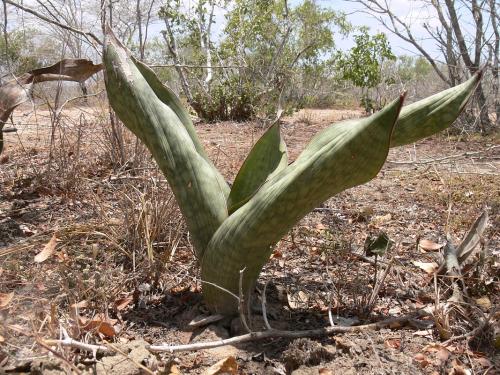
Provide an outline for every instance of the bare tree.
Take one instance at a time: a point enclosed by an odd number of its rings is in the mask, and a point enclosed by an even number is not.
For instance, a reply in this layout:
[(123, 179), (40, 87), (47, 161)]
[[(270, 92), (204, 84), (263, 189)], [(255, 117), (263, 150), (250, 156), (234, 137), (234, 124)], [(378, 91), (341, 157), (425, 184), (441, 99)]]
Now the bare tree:
[[(200, 0), (191, 8), (194, 13), (191, 32), (199, 37), (199, 46), (205, 58), (205, 75), (203, 81), (200, 81), (200, 86), (208, 97), (210, 94), (210, 84), (213, 78), (212, 55), (213, 44), (212, 43), (212, 26), (214, 22), (214, 12), (216, 6), (222, 6), (224, 2), (216, 0)], [(166, 44), (168, 53), (175, 65), (175, 69), (180, 79), (181, 87), (185, 96), (189, 103), (197, 113), (201, 113), (201, 106), (194, 97), (186, 74), (184, 65), (179, 50), (176, 32), (172, 20), (182, 18), (182, 14), (185, 10), (179, 2), (167, 1), (163, 7), (160, 13), (165, 25), (165, 29), (162, 34)]]
[(498, 13), (496, 8), (497, 4), (496, 0), (489, 0), (489, 4), (491, 25), (494, 32), (494, 37), (493, 41), (487, 42), (490, 52), (489, 54), (490, 56), (489, 60), (492, 67), (492, 75), (493, 79), (492, 88), (492, 95), (494, 99), (494, 103), (496, 116), (496, 125), (498, 129), (500, 126), (500, 95), (499, 91), (500, 81), (499, 73), (500, 55), (500, 33), (499, 29), (500, 17)]
[[(434, 39), (444, 59), (445, 70), (443, 64), (426, 49), (420, 39), (415, 36), (409, 22), (398, 16), (392, 9), (388, 0), (347, 0), (364, 5), (363, 11), (374, 17), (389, 31), (410, 44), (426, 58), (437, 74), (447, 85), (452, 86), (462, 82), (473, 74), (489, 61), (492, 76), (494, 81), (492, 85), (492, 95), (497, 116), (496, 122), (498, 126), (499, 103), (498, 94), (499, 34), (497, 25), (498, 19), (495, 0), (469, 0), (458, 3), (462, 0), (421, 0), (428, 5), (428, 9), (433, 9), (439, 20), (439, 26), (431, 26), (426, 23), (422, 24), (430, 37)], [(480, 130), (485, 133), (491, 130), (493, 124), (490, 120), (486, 88), (481, 84), (476, 93), (476, 106), (479, 117)], [(490, 58), (485, 52), (489, 44)], [(466, 17), (468, 26), (464, 27)]]
[[(39, 10), (48, 17), (60, 22), (73, 28), (82, 30), (89, 24), (96, 23), (94, 18), (84, 9), (88, 8), (79, 0), (35, 0), (39, 6)], [(93, 51), (88, 50), (88, 42), (80, 35), (54, 24), (49, 24), (50, 33), (54, 35), (55, 39), (63, 45), (63, 50), (68, 57), (79, 59), (86, 57), (91, 57), (88, 55), (94, 55)], [(80, 81), (79, 86), (86, 101), (88, 93), (88, 89), (85, 81)]]

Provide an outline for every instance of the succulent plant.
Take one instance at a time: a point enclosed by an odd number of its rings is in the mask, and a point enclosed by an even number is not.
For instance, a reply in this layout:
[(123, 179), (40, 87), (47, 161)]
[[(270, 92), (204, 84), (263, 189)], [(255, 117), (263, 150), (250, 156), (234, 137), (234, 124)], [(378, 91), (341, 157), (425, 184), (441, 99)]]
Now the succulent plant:
[(243, 268), (242, 289), (246, 300), (271, 252), (274, 245), (307, 213), (335, 194), (373, 179), (383, 166), (390, 148), (411, 143), (440, 131), (450, 126), (463, 109), (480, 80), (480, 72), (462, 84), (402, 108), (404, 95), (370, 117), (340, 122), (329, 127), (317, 134), (293, 163), (289, 164), (285, 144), (281, 136), (279, 123), (272, 125), (256, 143), (243, 164), (231, 188), (207, 156), (197, 136), (189, 115), (177, 96), (160, 82), (152, 70), (132, 56), (128, 50), (108, 31), (104, 51), (107, 91), (111, 105), (122, 121), (149, 149), (168, 181), (187, 223), (201, 270), (204, 301), (213, 312), (232, 314), (238, 311), (238, 302), (231, 293), (238, 295), (240, 274)]

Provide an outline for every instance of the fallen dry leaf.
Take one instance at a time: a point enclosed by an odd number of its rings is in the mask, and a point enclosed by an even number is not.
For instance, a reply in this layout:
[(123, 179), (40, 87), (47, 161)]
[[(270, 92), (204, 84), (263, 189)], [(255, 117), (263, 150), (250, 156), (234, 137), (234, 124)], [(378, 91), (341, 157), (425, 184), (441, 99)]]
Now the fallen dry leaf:
[(287, 294), (288, 302), (290, 308), (293, 309), (306, 308), (308, 304), (309, 298), (309, 297), (305, 292), (301, 291), (297, 293), (291, 294)]
[(420, 268), (429, 274), (432, 274), (438, 269), (439, 265), (435, 262), (425, 262), (413, 261), (412, 263), (416, 266)]
[(182, 374), (178, 368), (176, 364), (172, 364), (169, 370), (168, 371), (168, 375), (182, 375)]
[(492, 305), (490, 299), (486, 296), (476, 299), (476, 303), (482, 308), (487, 310), (491, 308)]
[(56, 255), (58, 262), (63, 263), (68, 261), (69, 260), (69, 256), (67, 254), (64, 249), (56, 253)]
[(414, 357), (414, 360), (418, 363), (419, 363), (421, 367), (425, 367), (431, 363), (425, 355), (421, 353), (417, 353)]
[(0, 309), (7, 307), (13, 298), (14, 296), (14, 292), (10, 292), (12, 293), (0, 293)]
[(332, 370), (325, 368), (320, 368), (319, 371), (319, 375), (334, 375), (334, 372)]
[(54, 234), (50, 240), (44, 247), (41, 252), (37, 254), (34, 258), (35, 263), (40, 263), (44, 261), (50, 257), (54, 252), (56, 247), (57, 241), (56, 235)]
[(202, 375), (218, 375), (227, 374), (234, 375), (238, 374), (238, 365), (234, 356), (230, 356), (218, 362), (205, 371)]
[(125, 309), (133, 300), (133, 295), (129, 295), (129, 296), (119, 299), (114, 302), (116, 309), (120, 311)]
[(322, 230), (328, 229), (328, 227), (321, 223), (319, 223), (315, 225), (316, 229), (321, 231)]
[(399, 349), (401, 345), (401, 340), (399, 339), (389, 339), (385, 341), (384, 344), (387, 348), (395, 349)]
[(450, 355), (450, 353), (446, 348), (442, 347), (436, 353), (436, 358), (440, 360), (442, 362), (440, 363), (445, 363), (448, 359)]
[(489, 368), (493, 366), (492, 362), (486, 358), (484, 357), (477, 357), (476, 360), (483, 368)]
[(426, 337), (432, 337), (433, 331), (429, 329), (424, 329), (426, 330), (421, 330), (413, 332), (414, 337), (415, 336)]
[(388, 223), (392, 219), (392, 215), (389, 213), (385, 215), (375, 216), (372, 218), (371, 223), (375, 225), (380, 225)]
[(271, 259), (277, 258), (281, 258), (283, 257), (283, 253), (279, 250), (277, 249), (275, 250), (274, 250), (271, 256)]
[(107, 337), (111, 338), (116, 336), (116, 331), (114, 327), (114, 323), (116, 323), (116, 320), (108, 319), (107, 320), (100, 317), (94, 317), (94, 319), (87, 321), (83, 318), (79, 319), (82, 330), (89, 331), (94, 330), (102, 334)]
[(6, 340), (5, 339), (1, 334), (0, 336), (0, 343), (2, 343)]
[(462, 363), (459, 361), (458, 360), (454, 359), (452, 363), (453, 371), (449, 373), (451, 374), (449, 375), (470, 375), (471, 373), (472, 372), (468, 369), (463, 367)]
[(437, 251), (443, 247), (445, 245), (443, 244), (439, 244), (434, 242), (430, 240), (425, 239), (421, 239), (419, 242), (419, 248), (425, 251)]

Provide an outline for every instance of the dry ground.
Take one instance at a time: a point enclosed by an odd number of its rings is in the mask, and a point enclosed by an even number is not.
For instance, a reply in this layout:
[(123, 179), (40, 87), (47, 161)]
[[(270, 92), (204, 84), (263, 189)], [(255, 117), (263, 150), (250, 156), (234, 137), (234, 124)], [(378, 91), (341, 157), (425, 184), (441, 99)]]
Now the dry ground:
[[(368, 184), (341, 193), (307, 216), (278, 244), (257, 285), (256, 300), (262, 295), (263, 286), (267, 283), (267, 314), (273, 328), (300, 330), (327, 326), (329, 307), (337, 325), (362, 324), (408, 313), (416, 309), (441, 307), (451, 295), (446, 278), (436, 280), (421, 267), (440, 261), (440, 251), (416, 246), (423, 239), (442, 244), (448, 231), (458, 243), (483, 209), (489, 209), (490, 225), (483, 240), (481, 256), (475, 258), (463, 278), (467, 294), (465, 301), (404, 326), (394, 326), (375, 331), (311, 339), (277, 339), (192, 352), (154, 355), (145, 350), (146, 343), (183, 344), (213, 340), (242, 333), (238, 318), (191, 330), (187, 323), (205, 311), (201, 300), (199, 276), (185, 227), (167, 185), (146, 152), (127, 132), (111, 134), (106, 106), (95, 105), (66, 108), (54, 127), (48, 110), (25, 107), (16, 112), (19, 133), (7, 134), (6, 149), (0, 161), (0, 373), (63, 373), (134, 374), (155, 372), (170, 374), (222, 373), (207, 369), (216, 362), (234, 357), (241, 374), (410, 374), (492, 374), (499, 370), (499, 225), (500, 189), (498, 140), (488, 138), (441, 135), (414, 145), (392, 150), (380, 175)], [(232, 180), (249, 150), (263, 130), (257, 123), (199, 124), (197, 129), (208, 151), (228, 180)], [(306, 110), (284, 119), (282, 129), (293, 160), (311, 136), (332, 122), (361, 115), (360, 111)], [(49, 347), (47, 340), (60, 338), (61, 326), (82, 343), (110, 343), (121, 352), (113, 356), (97, 356), (71, 348)], [(366, 237), (384, 231), (396, 245), (375, 264), (374, 257), (364, 257), (363, 247)], [(375, 277), (380, 280), (389, 262), (391, 266), (377, 293), (372, 292)], [(262, 314), (255, 312), (252, 321), (255, 329), (263, 328)], [(490, 322), (470, 335), (487, 318)]]

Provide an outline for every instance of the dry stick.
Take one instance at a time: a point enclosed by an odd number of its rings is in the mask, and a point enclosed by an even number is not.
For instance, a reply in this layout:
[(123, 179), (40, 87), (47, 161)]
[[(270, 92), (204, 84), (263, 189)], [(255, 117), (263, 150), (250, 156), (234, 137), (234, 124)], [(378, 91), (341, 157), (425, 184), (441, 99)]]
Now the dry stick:
[(110, 351), (113, 351), (120, 354), (130, 361), (139, 368), (141, 369), (148, 374), (152, 375), (156, 374), (154, 372), (149, 369), (145, 366), (135, 360), (122, 351), (118, 348), (113, 345), (109, 344), (108, 343)]
[(266, 328), (269, 330), (272, 330), (272, 328), (269, 323), (267, 316), (266, 301), (266, 291), (268, 284), (270, 280), (268, 280), (265, 284), (263, 289), (262, 298), (262, 314)]
[(451, 173), (460, 174), (471, 174), (485, 176), (500, 176), (500, 174), (499, 173), (481, 172), (469, 171), (471, 172), (463, 171), (465, 172), (455, 171)]
[(206, 326), (212, 323), (217, 322), (225, 318), (225, 316), (221, 314), (215, 314), (213, 315), (205, 316), (198, 318), (193, 319), (192, 321), (188, 323), (188, 327), (191, 328), (196, 328)]
[[(272, 338), (287, 338), (292, 339), (306, 337), (317, 337), (326, 336), (339, 333), (355, 333), (381, 329), (396, 323), (405, 323), (419, 316), (419, 313), (415, 313), (406, 316), (388, 319), (378, 322), (357, 326), (351, 326), (347, 327), (343, 326), (328, 327), (316, 329), (296, 331), (291, 331), (271, 329), (271, 330), (253, 332), (246, 334), (230, 338), (207, 342), (183, 345), (153, 345), (147, 346), (147, 349), (153, 352), (169, 352), (171, 353), (183, 351), (192, 351), (204, 349), (208, 349), (227, 345), (238, 344), (246, 342)], [(421, 313), (425, 313), (423, 310)]]
[(75, 348), (85, 351), (92, 352), (95, 359), (97, 352), (112, 352), (108, 347), (101, 345), (89, 344), (78, 341), (71, 338), (65, 328), (61, 327), (60, 332), (63, 339), (55, 340), (51, 339), (42, 341), (45, 345), (50, 346), (63, 346)]
[(239, 271), (239, 290), (238, 307), (240, 318), (244, 327), (249, 333), (252, 332), (249, 327), (246, 320), (245, 313), (245, 302), (243, 292), (243, 277), (246, 267)]
[(82, 374), (80, 370), (72, 363), (67, 359), (59, 353), (48, 346), (45, 341), (38, 339), (37, 338), (37, 343), (44, 348), (49, 351), (55, 356), (59, 358), (69, 365), (71, 367), (75, 374), (81, 375)]
[(61, 327), (61, 335), (64, 339), (56, 340), (40, 340), (38, 343), (52, 352), (57, 355), (58, 354), (51, 349), (50, 350), (50, 346), (59, 346), (75, 348), (84, 351), (92, 352), (94, 361), (96, 357), (97, 352), (114, 353), (118, 353), (122, 355), (132, 362), (137, 366), (149, 374), (153, 374), (153, 372), (146, 367), (132, 359), (125, 353), (120, 350), (116, 347), (108, 343), (109, 346), (97, 345), (89, 344), (78, 341), (71, 338), (67, 332), (65, 328)]
[(101, 94), (105, 91), (104, 90), (100, 90), (100, 91), (93, 93), (85, 95), (78, 96), (71, 98), (67, 100), (55, 111), (56, 113), (55, 117), (58, 118), (59, 118), (61, 114), (64, 107), (69, 103), (76, 100), (84, 98), (88, 98), (100, 95)]
[(452, 337), (441, 344), (444, 345), (444, 346), (452, 342), (463, 339), (472, 339), (475, 335), (483, 330), (489, 323), (491, 319), (496, 313), (497, 309), (494, 309), (488, 316), (487, 318), (482, 321), (480, 325), (471, 331), (461, 335)]
[(367, 307), (367, 312), (371, 312), (372, 309), (379, 292), (391, 268), (394, 257), (392, 257), (380, 279), (381, 280), (377, 280), (374, 288), (371, 294)]
[(158, 68), (179, 67), (183, 68), (212, 69), (244, 69), (249, 68), (246, 66), (231, 65), (221, 66), (212, 66), (200, 65), (178, 64), (150, 64), (144, 63), (147, 65), (152, 68)]
[(387, 160), (387, 163), (401, 165), (405, 165), (409, 164), (420, 165), (430, 164), (456, 158), (467, 157), (476, 155), (487, 152), (500, 147), (500, 145), (495, 145), (487, 148), (483, 150), (470, 152), (465, 152), (460, 154), (452, 155), (440, 158), (426, 160), (420, 161), (393, 161)]
[(333, 319), (332, 311), (331, 294), (330, 292), (328, 295), (329, 304), (328, 307), (328, 315), (330, 326), (333, 327), (335, 326)]

